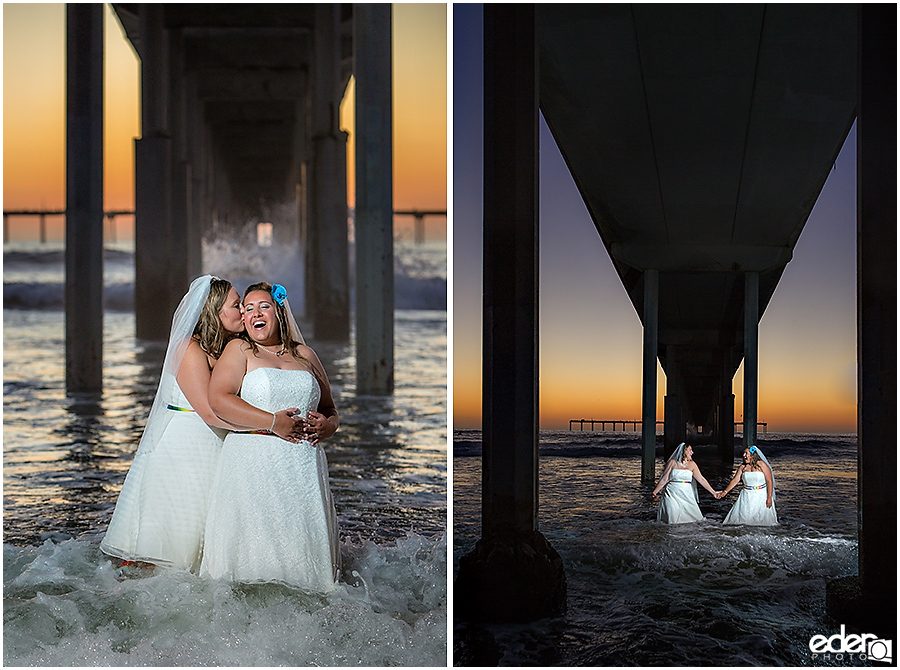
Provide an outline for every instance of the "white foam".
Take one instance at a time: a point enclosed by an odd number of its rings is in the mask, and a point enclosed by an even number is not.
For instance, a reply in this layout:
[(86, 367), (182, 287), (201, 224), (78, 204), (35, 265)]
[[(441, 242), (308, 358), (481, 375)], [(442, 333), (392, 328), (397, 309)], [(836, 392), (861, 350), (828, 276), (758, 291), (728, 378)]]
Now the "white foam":
[(49, 541), (39, 548), (4, 547), (5, 587), (4, 663), (8, 665), (221, 665), (234, 666), (383, 665), (444, 666), (446, 662), (446, 537), (434, 540), (413, 535), (389, 545), (343, 546), (348, 579), (325, 597), (274, 584), (244, 585), (206, 579), (178, 570), (156, 570), (151, 576), (117, 581), (115, 566), (90, 542), (75, 539), (57, 545)]

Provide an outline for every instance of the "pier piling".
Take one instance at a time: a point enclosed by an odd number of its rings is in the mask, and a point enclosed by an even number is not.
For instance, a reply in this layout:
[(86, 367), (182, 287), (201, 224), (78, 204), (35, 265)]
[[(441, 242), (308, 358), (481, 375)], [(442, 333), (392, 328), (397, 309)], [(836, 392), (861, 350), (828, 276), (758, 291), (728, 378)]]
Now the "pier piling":
[(355, 222), (356, 244), (356, 293), (357, 391), (366, 394), (388, 394), (393, 392), (394, 382), (393, 321), (394, 317), (394, 301), (392, 164), (391, 5), (356, 4), (354, 8), (354, 66), (356, 77), (356, 217)]
[(474, 550), (461, 558), (455, 589), (456, 614), (468, 620), (490, 622), (531, 621), (564, 613), (566, 606), (566, 580), (561, 558), (538, 530), (538, 240), (538, 83), (535, 9), (533, 5), (501, 4), (484, 6), (484, 257), (482, 449), (482, 535)]
[(67, 4), (66, 9), (66, 166), (65, 301), (66, 393), (98, 393), (102, 390), (103, 300), (103, 13), (103, 4)]

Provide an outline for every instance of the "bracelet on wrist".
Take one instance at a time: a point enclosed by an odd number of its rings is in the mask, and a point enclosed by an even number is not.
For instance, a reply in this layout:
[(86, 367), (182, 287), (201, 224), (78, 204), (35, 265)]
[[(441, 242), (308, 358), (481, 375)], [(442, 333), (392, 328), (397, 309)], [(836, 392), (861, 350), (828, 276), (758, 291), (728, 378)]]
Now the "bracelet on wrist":
[(271, 426), (269, 430), (269, 432), (274, 432), (274, 429), (277, 417), (275, 413), (274, 412), (273, 413), (272, 412), (273, 418)]

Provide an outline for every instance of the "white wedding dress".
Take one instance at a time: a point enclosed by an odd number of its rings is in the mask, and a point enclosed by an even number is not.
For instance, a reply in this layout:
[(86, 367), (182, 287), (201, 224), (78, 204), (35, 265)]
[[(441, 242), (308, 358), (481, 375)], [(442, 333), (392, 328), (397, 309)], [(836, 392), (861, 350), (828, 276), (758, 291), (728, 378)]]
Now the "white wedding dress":
[(740, 524), (760, 526), (778, 525), (777, 515), (774, 502), (771, 507), (766, 507), (767, 493), (767, 486), (764, 473), (756, 471), (742, 473), (743, 487), (737, 500), (722, 523), (734, 526)]
[(691, 470), (674, 468), (671, 472), (670, 478), (663, 490), (658, 509), (657, 520), (669, 524), (676, 524), (693, 522), (702, 520), (703, 516), (701, 512), (697, 501), (693, 483), (693, 475)]
[[(340, 562), (340, 552), (336, 517), (329, 486), (327, 460), (321, 445), (313, 446), (307, 441), (292, 443), (270, 434), (233, 432), (226, 437), (210, 497), (201, 574), (214, 578), (222, 577), (241, 582), (279, 582), (318, 592), (327, 592), (334, 587)], [(245, 375), (240, 394), (245, 401), (264, 410), (273, 412), (296, 406), (304, 417), (318, 406), (321, 391), (316, 379), (309, 371), (256, 368)]]
[(103, 553), (129, 561), (140, 561), (195, 571), (200, 565), (208, 499), (225, 432), (208, 426), (193, 410), (177, 384), (172, 380), (172, 394), (167, 400), (167, 424), (154, 449), (138, 452), (128, 472), (117, 501), (114, 513), (100, 547)]

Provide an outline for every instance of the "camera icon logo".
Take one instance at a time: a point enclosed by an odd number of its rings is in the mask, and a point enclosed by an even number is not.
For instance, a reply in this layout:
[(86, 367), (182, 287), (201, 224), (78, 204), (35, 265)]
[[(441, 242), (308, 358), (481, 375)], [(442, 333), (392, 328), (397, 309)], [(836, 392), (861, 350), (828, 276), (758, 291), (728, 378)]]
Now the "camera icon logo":
[(868, 640), (867, 649), (867, 657), (871, 660), (887, 663), (893, 663), (893, 640), (876, 639), (874, 640)]

